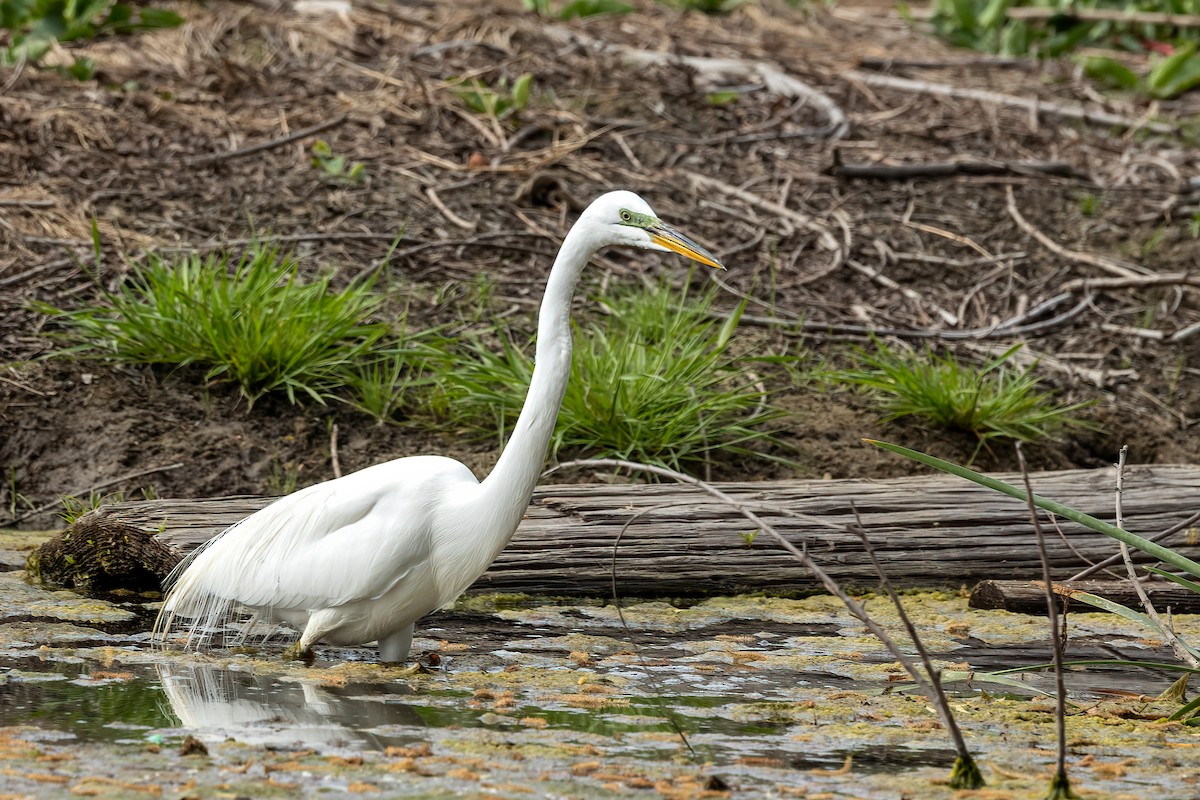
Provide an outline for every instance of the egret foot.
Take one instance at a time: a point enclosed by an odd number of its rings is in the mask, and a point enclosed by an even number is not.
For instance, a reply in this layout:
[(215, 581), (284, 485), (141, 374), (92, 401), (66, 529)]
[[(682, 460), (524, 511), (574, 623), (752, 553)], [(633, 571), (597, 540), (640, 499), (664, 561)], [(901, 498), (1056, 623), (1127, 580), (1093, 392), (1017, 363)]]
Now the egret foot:
[(296, 660), (301, 661), (310, 666), (313, 662), (315, 657), (311, 647), (302, 647), (299, 641), (285, 650), (283, 656), (284, 660)]
[(410, 665), (406, 666), (401, 662), (383, 662), (383, 666), (395, 669), (397, 674), (403, 677), (407, 677), (430, 674), (430, 670), (420, 663), (416, 662)]

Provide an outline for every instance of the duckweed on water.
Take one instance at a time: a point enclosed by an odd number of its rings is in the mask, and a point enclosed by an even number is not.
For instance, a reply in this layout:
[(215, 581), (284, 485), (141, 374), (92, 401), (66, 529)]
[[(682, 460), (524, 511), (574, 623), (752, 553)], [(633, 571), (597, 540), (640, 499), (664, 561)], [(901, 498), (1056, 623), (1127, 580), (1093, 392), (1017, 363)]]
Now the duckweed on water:
[[(13, 576), (0, 575), (14, 593), (4, 602), (36, 603), (46, 616), (0, 625), (0, 661), (9, 681), (0, 699), (5, 721), (28, 727), (0, 729), (0, 766), (14, 791), (35, 794), (53, 779), (68, 790), (185, 793), (207, 798), (230, 792), (262, 797), (328, 792), (447, 796), (516, 793), (516, 785), (576, 797), (614, 797), (636, 792), (694, 798), (713, 786), (730, 786), (736, 796), (840, 792), (863, 798), (951, 798), (943, 781), (954, 758), (926, 698), (894, 692), (899, 667), (832, 598), (716, 598), (681, 609), (662, 602), (628, 603), (624, 629), (612, 605), (491, 602), (490, 609), (431, 616), (413, 652), (438, 651), (441, 661), (426, 675), (376, 663), (367, 648), (323, 648), (314, 667), (280, 660), (281, 642), (200, 655), (147, 648), (144, 632), (108, 633), (85, 620), (108, 613), (106, 604), (24, 586)], [(1075, 704), (1068, 722), (1073, 775), (1091, 798), (1142, 797), (1154, 787), (1180, 787), (1197, 772), (1187, 756), (1200, 742), (1194, 729), (1161, 720), (1174, 706), (1148, 699), (1171, 683), (1148, 672), (1071, 672)], [(1052, 762), (1052, 705), (1011, 688), (955, 683), (952, 703), (993, 791), (1028, 797), (1045, 789), (1044, 766)], [(961, 671), (988, 660), (1010, 666), (1010, 651), (1027, 660), (1045, 652), (1045, 620), (967, 609), (964, 598), (944, 595), (906, 595), (908, 611), (936, 648), (941, 665)], [(1097, 644), (1125, 643), (1147, 658), (1153, 647), (1125, 620), (1100, 614), (1071, 614), (1072, 652)], [(177, 744), (189, 733), (209, 743), (208, 758), (180, 757)], [(883, 602), (867, 601), (887, 627), (899, 630), (893, 613)], [(1145, 694), (1089, 694), (1092, 685)], [(684, 730), (699, 759), (694, 762), (674, 729)], [(1196, 630), (1200, 618), (1178, 617), (1180, 629)], [(36, 770), (27, 767), (34, 752), (45, 759)]]

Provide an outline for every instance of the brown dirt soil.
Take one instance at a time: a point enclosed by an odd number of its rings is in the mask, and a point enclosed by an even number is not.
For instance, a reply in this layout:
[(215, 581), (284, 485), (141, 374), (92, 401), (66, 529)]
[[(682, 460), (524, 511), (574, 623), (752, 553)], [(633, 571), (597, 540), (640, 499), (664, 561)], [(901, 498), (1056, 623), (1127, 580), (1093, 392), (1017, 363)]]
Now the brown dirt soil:
[[(30, 303), (75, 306), (97, 295), (79, 263), (89, 263), (93, 219), (105, 244), (101, 279), (111, 287), (147, 249), (216, 247), (259, 234), (296, 248), (312, 272), (335, 268), (343, 282), (381, 263), (387, 281), (403, 285), (414, 322), (445, 321), (480, 273), (494, 281), (493, 312), (528, 328), (556, 244), (586, 200), (611, 187), (629, 187), (726, 259), (727, 306), (749, 296), (748, 317), (805, 319), (804, 338), (747, 323), (742, 334), (757, 347), (798, 349), (834, 361), (870, 327), (916, 342), (919, 332), (985, 330), (1068, 290), (1068, 301), (1037, 321), (1077, 311), (1019, 335), (979, 335), (945, 344), (977, 360), (1020, 340), (1065, 400), (1092, 399), (1103, 430), (1031, 449), (1034, 467), (1100, 466), (1128, 443), (1135, 463), (1193, 461), (1200, 401), (1194, 358), (1200, 338), (1186, 335), (1200, 317), (1194, 288), (1143, 278), (1192, 270), (1200, 250), (1194, 224), (1199, 153), (1180, 135), (1073, 121), (1049, 113), (874, 84), (871, 76), (891, 75), (1061, 104), (1083, 102), (1138, 121), (1152, 110), (1137, 101), (1100, 98), (1066, 60), (998, 68), (941, 44), (881, 4), (797, 10), (778, 2), (749, 3), (729, 16), (709, 17), (642, 1), (636, 14), (564, 22), (540, 20), (508, 1), (474, 12), (453, 3), (408, 2), (377, 9), (357, 3), (348, 18), (307, 17), (278, 2), (179, 5), (188, 22), (180, 29), (72, 45), (69, 54), (95, 58), (97, 79), (83, 83), (31, 68), (4, 73), (0, 95), (0, 365), (0, 516), (70, 494), (151, 488), (163, 497), (276, 492), (331, 477), (330, 431), (336, 422), (342, 470), (416, 452), (445, 452), (484, 472), (495, 448), (409, 427), (376, 425), (345, 408), (295, 407), (271, 397), (248, 409), (226, 385), (207, 385), (195, 373), (35, 360), (48, 351), (50, 323)], [(713, 479), (899, 475), (913, 468), (860, 442), (863, 436), (883, 437), (960, 460), (972, 454), (973, 440), (905, 424), (882, 424), (861, 395), (803, 385), (777, 398), (788, 413), (782, 435), (802, 467), (736, 461), (714, 466)], [(722, 77), (692, 63), (631, 64), (638, 52), (766, 62), (825, 95), (848, 117), (844, 136), (835, 133), (819, 103), (781, 96), (758, 75)], [(517, 119), (496, 124), (465, 109), (447, 87), (463, 76), (507, 79), (532, 73), (535, 100)], [(1019, 165), (1000, 173), (891, 178), (846, 177), (837, 166), (963, 162), (1059, 162), (1066, 177)], [(613, 251), (592, 266), (588, 286), (680, 266), (654, 254)], [(366, 168), (367, 180), (350, 186), (330, 180), (309, 164), (316, 137)], [(1197, 99), (1160, 105), (1159, 120), (1195, 119)], [(984, 469), (1013, 468), (1012, 449), (998, 446), (976, 462)], [(1134, 275), (1133, 285), (1082, 289), (1069, 281)], [(321, 122), (332, 125), (318, 134), (282, 144), (275, 140)], [(733, 88), (735, 102), (712, 103), (709, 92)], [(402, 228), (405, 237), (389, 260), (388, 245)]]

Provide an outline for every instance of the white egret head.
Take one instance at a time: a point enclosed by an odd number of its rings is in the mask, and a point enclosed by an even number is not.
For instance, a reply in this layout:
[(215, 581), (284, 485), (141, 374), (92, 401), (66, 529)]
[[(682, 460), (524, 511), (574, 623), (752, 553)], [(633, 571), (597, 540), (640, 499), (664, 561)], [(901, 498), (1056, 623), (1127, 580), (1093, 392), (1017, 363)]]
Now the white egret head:
[(579, 219), (598, 239), (606, 244), (627, 245), (646, 249), (678, 253), (688, 258), (718, 269), (726, 269), (715, 255), (672, 227), (661, 221), (646, 201), (633, 192), (621, 190), (606, 193), (589, 205)]

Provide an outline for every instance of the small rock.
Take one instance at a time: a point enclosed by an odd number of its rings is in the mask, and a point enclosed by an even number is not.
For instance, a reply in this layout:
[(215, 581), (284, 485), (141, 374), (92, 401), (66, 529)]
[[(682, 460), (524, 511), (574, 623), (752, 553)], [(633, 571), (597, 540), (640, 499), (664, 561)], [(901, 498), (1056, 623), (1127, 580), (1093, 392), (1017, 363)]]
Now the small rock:
[(183, 741), (180, 748), (180, 756), (199, 755), (208, 756), (208, 749), (204, 743), (192, 735), (187, 735)]

